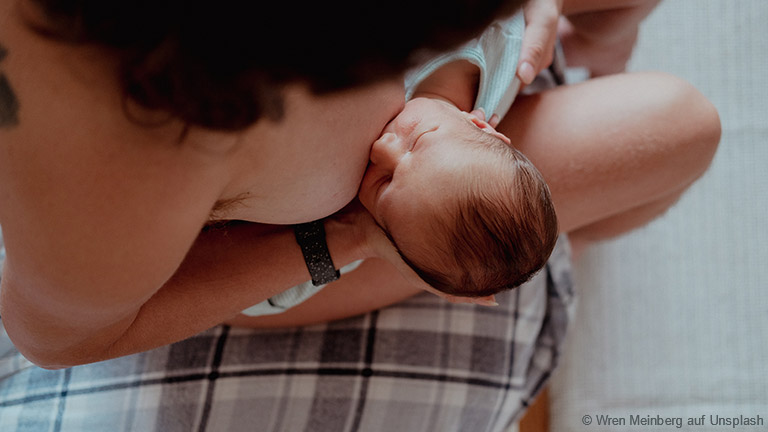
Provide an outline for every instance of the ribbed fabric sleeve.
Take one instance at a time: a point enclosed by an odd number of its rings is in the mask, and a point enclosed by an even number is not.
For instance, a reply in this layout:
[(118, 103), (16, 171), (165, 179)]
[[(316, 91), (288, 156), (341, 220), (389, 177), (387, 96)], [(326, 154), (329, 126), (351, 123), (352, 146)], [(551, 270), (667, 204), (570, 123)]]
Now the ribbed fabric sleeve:
[(419, 67), (409, 72), (405, 77), (406, 100), (410, 100), (419, 84), (442, 66), (454, 61), (466, 60), (480, 68), (480, 79), (475, 108), (483, 108), (488, 117), (497, 113), (501, 118), (507, 113), (518, 92), (520, 85), (516, 72), (525, 25), (522, 13), (518, 13), (512, 17), (494, 22), (480, 37), (469, 42), (457, 50), (434, 57)]

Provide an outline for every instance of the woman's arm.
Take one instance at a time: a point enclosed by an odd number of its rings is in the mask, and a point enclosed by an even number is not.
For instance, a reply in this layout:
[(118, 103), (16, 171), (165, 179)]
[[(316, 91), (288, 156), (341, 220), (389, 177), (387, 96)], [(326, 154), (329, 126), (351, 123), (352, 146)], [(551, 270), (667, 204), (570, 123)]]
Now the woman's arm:
[[(7, 253), (0, 295), (2, 322), (19, 350), (37, 364), (55, 368), (134, 353), (179, 340), (226, 320), (244, 309), (309, 278), (306, 266), (290, 229), (246, 224), (200, 233), (230, 177), (227, 160), (226, 137), (197, 131), (182, 144), (177, 143), (183, 126), (170, 121), (154, 127), (139, 127), (126, 117), (112, 67), (98, 51), (53, 44), (18, 30), (19, 24), (7, 19), (0, 28), (0, 43), (8, 50), (0, 68), (18, 105), (15, 121), (0, 125), (0, 217)], [(328, 226), (329, 246), (338, 266), (363, 257), (358, 228), (340, 229), (346, 222), (336, 221)], [(217, 145), (205, 145), (206, 136)]]
[(243, 315), (239, 315), (228, 321), (229, 325), (248, 327), (290, 327), (316, 324), (358, 315), (398, 303), (416, 294), (424, 292), (419, 286), (406, 279), (392, 264), (385, 260), (377, 258), (368, 258), (357, 269), (344, 275), (304, 302), (280, 314), (254, 317)]
[[(4, 196), (0, 214), (8, 254), (2, 280), (0, 304), (4, 326), (22, 353), (41, 366), (54, 367), (85, 363), (133, 353), (181, 340), (235, 315), (241, 310), (307, 279), (307, 269), (290, 227), (269, 227), (248, 223), (208, 230), (197, 236), (211, 208), (201, 196), (211, 192), (205, 185), (216, 181), (201, 168), (196, 174), (179, 172), (183, 159), (171, 166), (144, 168), (142, 163), (122, 173), (120, 162), (106, 163), (77, 151), (74, 143), (64, 139), (46, 143), (44, 138), (23, 138), (26, 116), (15, 132), (4, 131), (0, 160), (0, 195)], [(336, 220), (326, 225), (329, 247), (338, 266), (363, 257), (354, 226)], [(157, 159), (144, 155), (140, 160), (149, 165), (166, 165)], [(59, 143), (66, 151), (54, 151)]]

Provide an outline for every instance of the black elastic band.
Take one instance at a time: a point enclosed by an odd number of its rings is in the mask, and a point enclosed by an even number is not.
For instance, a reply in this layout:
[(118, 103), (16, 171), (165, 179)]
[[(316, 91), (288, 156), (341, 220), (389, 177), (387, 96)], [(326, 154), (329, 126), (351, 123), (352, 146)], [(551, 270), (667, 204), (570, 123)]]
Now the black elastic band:
[(297, 242), (301, 248), (313, 285), (317, 286), (329, 283), (340, 278), (340, 272), (335, 267), (328, 250), (325, 235), (323, 220), (318, 220), (312, 222), (294, 225), (294, 231)]

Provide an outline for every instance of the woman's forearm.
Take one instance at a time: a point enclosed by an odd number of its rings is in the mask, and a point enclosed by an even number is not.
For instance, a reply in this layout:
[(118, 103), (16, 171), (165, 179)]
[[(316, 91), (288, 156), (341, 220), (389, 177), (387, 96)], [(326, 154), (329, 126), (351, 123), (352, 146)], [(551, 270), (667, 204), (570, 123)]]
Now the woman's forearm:
[[(31, 347), (21, 351), (41, 366), (55, 368), (98, 361), (144, 351), (181, 340), (220, 323), (236, 315), (242, 310), (308, 279), (309, 275), (301, 253), (290, 226), (270, 226), (248, 223), (238, 223), (219, 229), (207, 230), (201, 234), (176, 273), (153, 295), (131, 314), (93, 328), (67, 328), (60, 320), (50, 319), (25, 297), (13, 294), (18, 287), (13, 277), (3, 281), (3, 320), (20, 348)], [(360, 258), (361, 250), (349, 227), (335, 220), (325, 223), (329, 248), (336, 265), (341, 266)]]
[(378, 258), (371, 258), (365, 260), (357, 269), (342, 276), (342, 278), (330, 284), (306, 301), (280, 314), (254, 317), (239, 315), (227, 323), (237, 326), (261, 328), (288, 327), (310, 325), (359, 315), (397, 303), (423, 291), (420, 287), (407, 280), (389, 261)]

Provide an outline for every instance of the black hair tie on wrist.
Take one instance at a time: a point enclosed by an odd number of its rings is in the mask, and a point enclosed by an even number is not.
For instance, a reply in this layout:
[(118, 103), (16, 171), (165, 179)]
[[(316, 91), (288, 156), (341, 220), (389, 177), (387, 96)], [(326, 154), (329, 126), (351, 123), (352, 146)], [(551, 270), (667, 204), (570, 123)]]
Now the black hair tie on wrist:
[(303, 256), (314, 286), (326, 284), (339, 279), (341, 273), (335, 267), (332, 260), (327, 245), (323, 221), (322, 219), (311, 222), (293, 225), (296, 240), (302, 251)]

